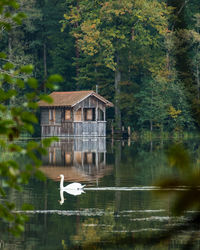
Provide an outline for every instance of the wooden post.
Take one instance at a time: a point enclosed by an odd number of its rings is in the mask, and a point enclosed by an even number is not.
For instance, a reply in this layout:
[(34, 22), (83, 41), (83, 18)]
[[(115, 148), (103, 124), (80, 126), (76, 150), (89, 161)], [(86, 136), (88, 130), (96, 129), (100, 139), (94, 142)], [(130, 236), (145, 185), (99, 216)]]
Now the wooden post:
[(99, 159), (98, 155), (99, 157), (98, 153), (99, 154), (96, 150), (95, 153), (95, 157), (96, 157), (95, 162), (97, 169), (98, 167), (99, 163)]
[(104, 156), (103, 163), (105, 167), (106, 165), (106, 152), (104, 152)]
[(53, 152), (53, 163), (55, 166), (56, 162), (56, 151), (54, 147)]
[(104, 121), (106, 121), (106, 108), (105, 107), (103, 112), (104, 114)]
[(54, 107), (53, 112), (53, 124), (57, 123), (56, 122), (56, 111)]
[(113, 138), (114, 135), (114, 128), (112, 123), (111, 128), (111, 132)]
[(128, 137), (132, 136), (131, 135), (131, 129), (129, 125), (128, 127)]
[(81, 109), (81, 121), (83, 122), (84, 121), (83, 110), (83, 106)]
[(97, 105), (95, 110), (96, 112), (96, 119), (94, 120), (98, 121), (98, 108), (99, 104), (98, 106), (99, 102), (97, 99)]
[(84, 168), (84, 154), (85, 153), (81, 152), (81, 166), (83, 170)]
[(98, 121), (98, 107), (96, 107), (95, 110), (96, 114), (95, 115), (95, 121)]
[(72, 110), (72, 122), (74, 122), (74, 116), (75, 112), (73, 108)]

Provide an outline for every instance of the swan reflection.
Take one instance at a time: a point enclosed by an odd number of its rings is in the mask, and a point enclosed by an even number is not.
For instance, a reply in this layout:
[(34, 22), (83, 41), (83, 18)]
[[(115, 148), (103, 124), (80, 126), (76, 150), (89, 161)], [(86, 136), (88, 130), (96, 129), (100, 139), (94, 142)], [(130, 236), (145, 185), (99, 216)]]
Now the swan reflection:
[(64, 198), (64, 192), (65, 192), (71, 195), (77, 196), (83, 194), (81, 193), (85, 193), (84, 190), (72, 190), (68, 189), (70, 190), (60, 190), (60, 201), (59, 202), (61, 206), (63, 204), (65, 199)]

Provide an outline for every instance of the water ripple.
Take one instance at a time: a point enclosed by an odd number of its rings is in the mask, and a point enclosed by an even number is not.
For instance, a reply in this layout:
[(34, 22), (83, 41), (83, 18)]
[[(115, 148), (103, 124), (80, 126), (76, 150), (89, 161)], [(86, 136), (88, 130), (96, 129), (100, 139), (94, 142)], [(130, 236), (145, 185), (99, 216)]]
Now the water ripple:
[(89, 191), (152, 191), (156, 190), (161, 191), (184, 191), (189, 189), (191, 187), (183, 186), (179, 186), (171, 188), (164, 188), (157, 186), (135, 186), (133, 187), (89, 187), (84, 188), (85, 192), (86, 190)]

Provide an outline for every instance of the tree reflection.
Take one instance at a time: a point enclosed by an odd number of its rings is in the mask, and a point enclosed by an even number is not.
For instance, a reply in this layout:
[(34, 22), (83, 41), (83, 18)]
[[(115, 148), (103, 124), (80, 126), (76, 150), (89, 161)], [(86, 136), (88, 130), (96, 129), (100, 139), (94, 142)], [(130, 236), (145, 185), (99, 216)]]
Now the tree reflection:
[[(195, 155), (196, 159), (192, 161), (188, 151), (185, 150), (183, 144), (177, 144), (167, 149), (165, 164), (161, 167), (163, 168), (171, 165), (171, 170), (163, 177), (156, 182), (157, 187), (161, 187), (160, 191), (155, 191), (156, 198), (160, 199), (167, 196), (169, 201), (169, 218), (167, 219), (169, 223), (164, 224), (161, 231), (154, 231), (155, 227), (152, 225), (152, 230), (145, 225), (145, 219), (142, 225), (148, 230), (139, 230), (139, 226), (136, 226), (137, 230), (129, 230), (132, 228), (127, 224), (126, 228), (119, 228), (116, 218), (118, 209), (110, 207), (107, 208), (105, 215), (99, 218), (90, 218), (81, 223), (80, 228), (76, 235), (72, 237), (74, 245), (71, 249), (77, 249), (81, 246), (82, 249), (112, 249), (116, 246), (121, 249), (131, 249), (135, 247), (143, 249), (145, 248), (152, 249), (166, 249), (167, 244), (169, 248), (177, 246), (178, 248), (189, 249), (193, 249), (195, 245), (199, 247), (200, 243), (199, 237), (200, 235), (200, 204), (199, 200), (200, 194), (200, 175), (198, 146), (197, 148), (194, 143), (191, 148), (196, 147)], [(140, 155), (144, 155), (146, 151), (140, 151)], [(138, 220), (132, 220), (132, 226)], [(119, 170), (117, 177), (121, 177)], [(148, 161), (150, 156), (144, 160)], [(103, 225), (107, 225), (105, 229)], [(159, 165), (158, 161), (155, 163)], [(149, 161), (152, 162), (153, 158)], [(156, 152), (152, 152), (154, 155)]]
[(91, 218), (84, 220), (85, 221), (80, 224), (77, 234), (71, 237), (72, 242), (77, 245), (82, 245), (83, 241), (84, 243), (83, 248), (87, 247), (87, 244), (91, 244), (91, 242), (99, 243), (100, 244), (101, 243), (103, 238), (107, 237), (110, 233), (110, 237), (111, 236), (116, 226), (116, 224), (114, 216), (114, 208), (112, 207), (108, 207), (105, 209), (105, 213), (102, 217), (98, 218)]

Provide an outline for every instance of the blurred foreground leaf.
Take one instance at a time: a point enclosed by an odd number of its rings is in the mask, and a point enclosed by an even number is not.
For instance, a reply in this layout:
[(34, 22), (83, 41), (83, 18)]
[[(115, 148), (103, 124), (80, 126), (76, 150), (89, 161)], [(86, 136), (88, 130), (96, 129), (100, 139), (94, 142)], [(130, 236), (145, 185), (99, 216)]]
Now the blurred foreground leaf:
[[(17, 212), (16, 206), (15, 201), (10, 200), (7, 196), (9, 189), (14, 189), (18, 191), (23, 191), (22, 184), (28, 184), (30, 177), (34, 176), (43, 181), (46, 177), (40, 172), (38, 168), (41, 164), (40, 156), (47, 152), (45, 148), (52, 143), (53, 139), (45, 139), (44, 143), (40, 142), (30, 141), (25, 145), (20, 145), (18, 142), (21, 136), (25, 134), (30, 137), (34, 131), (34, 124), (38, 123), (36, 112), (38, 108), (37, 102), (40, 100), (39, 96), (41, 96), (41, 100), (49, 102), (53, 100), (46, 95), (41, 93), (38, 87), (38, 81), (32, 77), (33, 69), (34, 69), (33, 65), (16, 65), (10, 62), (3, 63), (4, 60), (1, 63), (1, 67), (4, 71), (0, 71), (0, 149), (1, 156), (0, 161), (0, 201), (0, 222), (3, 223), (3, 228), (16, 236), (20, 235), (20, 233), (24, 231), (24, 223), (28, 220), (26, 216)], [(18, 9), (20, 4), (15, 0), (0, 0), (0, 28), (9, 32), (15, 24), (20, 25), (25, 15), (22, 13), (15, 13), (12, 9)], [(50, 76), (46, 83), (47, 85), (52, 86), (54, 82), (57, 82), (63, 79), (58, 75)], [(20, 96), (20, 92), (26, 90), (26, 94), (23, 95), (23, 102), (17, 101)], [(33, 209), (30, 205), (24, 204), (20, 210), (24, 210)], [(0, 52), (0, 58), (4, 59), (8, 56), (4, 52)], [(21, 162), (24, 158), (26, 161)]]

